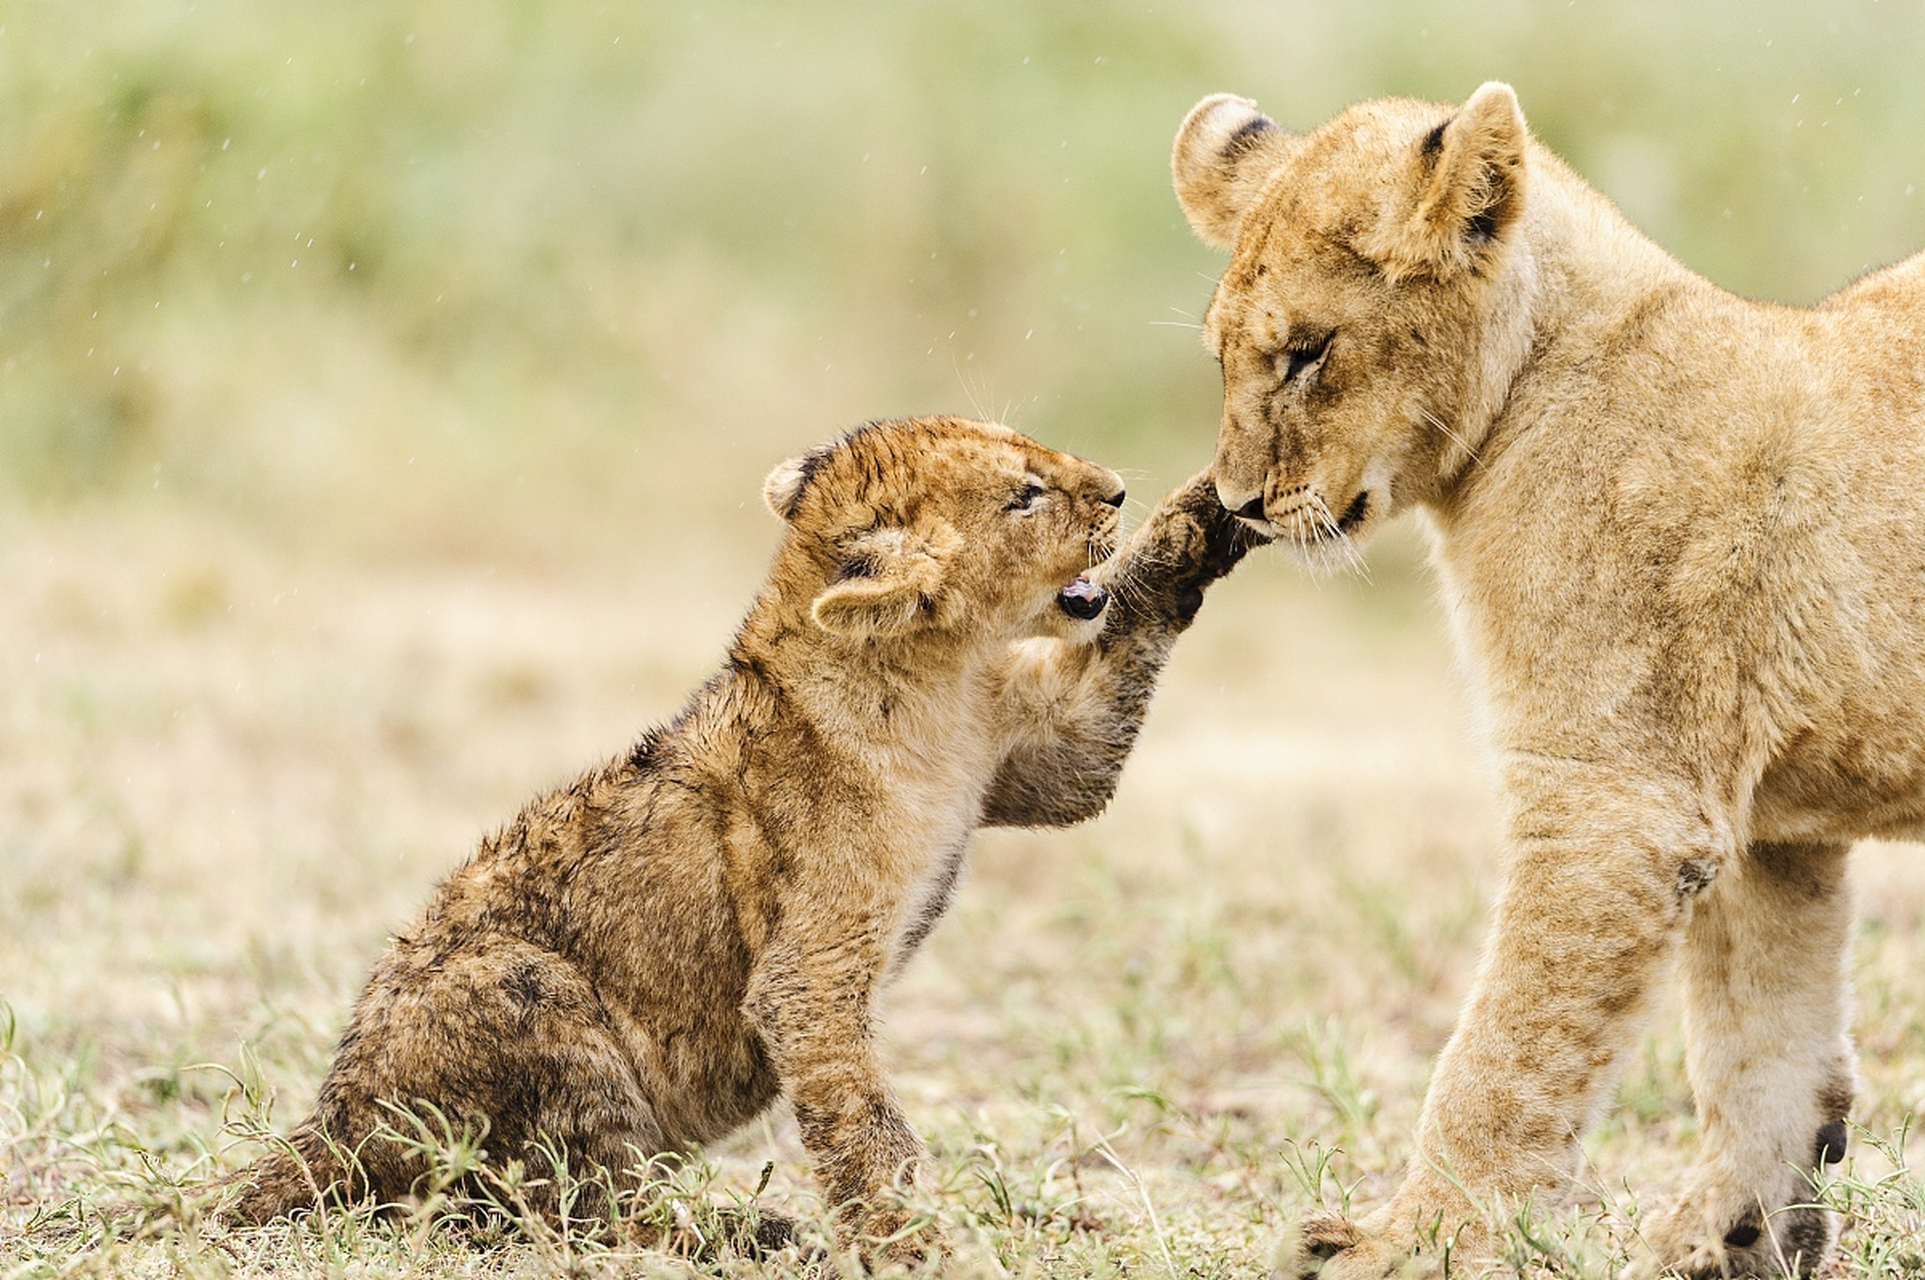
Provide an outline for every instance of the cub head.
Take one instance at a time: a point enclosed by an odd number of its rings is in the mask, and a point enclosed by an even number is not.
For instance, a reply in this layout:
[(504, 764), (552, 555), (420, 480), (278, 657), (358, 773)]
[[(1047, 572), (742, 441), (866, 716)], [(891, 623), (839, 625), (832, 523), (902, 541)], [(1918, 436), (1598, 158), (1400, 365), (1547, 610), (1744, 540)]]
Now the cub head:
[(1124, 488), (1114, 471), (1055, 451), (1002, 426), (944, 417), (870, 423), (839, 441), (779, 465), (765, 482), (764, 500), (790, 528), (779, 568), (779, 589), (809, 596), (808, 616), (817, 627), (840, 636), (871, 641), (940, 634), (965, 639), (1094, 635), (1104, 596), (1080, 576), (1114, 549)]
[(1286, 133), (1247, 100), (1225, 94), (1206, 98), (1186, 117), (1175, 142), (1172, 166), (1177, 197), (1198, 236), (1232, 254), (1204, 319), (1204, 340), (1223, 366), (1224, 405), (1214, 469), (1223, 505), (1316, 563), (1340, 564), (1354, 557), (1356, 545), (1398, 509), (1434, 497), (1471, 463), (1528, 345), (1535, 271), (1518, 226), (1525, 207), (1528, 163), (1538, 162), (1510, 87), (1492, 82), (1457, 109), (1401, 99), (1363, 103), (1307, 135)]

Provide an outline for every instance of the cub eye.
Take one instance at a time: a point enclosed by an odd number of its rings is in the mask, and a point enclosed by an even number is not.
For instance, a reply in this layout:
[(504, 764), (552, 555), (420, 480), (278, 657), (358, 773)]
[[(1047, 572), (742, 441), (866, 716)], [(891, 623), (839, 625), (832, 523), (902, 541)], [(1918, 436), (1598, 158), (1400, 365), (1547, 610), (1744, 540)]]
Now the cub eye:
[(1281, 368), (1281, 380), (1286, 385), (1294, 381), (1323, 359), (1334, 336), (1334, 332), (1326, 334), (1312, 342), (1279, 352), (1278, 362)]
[(1033, 510), (1046, 492), (1044, 487), (1035, 483), (1031, 483), (1012, 495), (1005, 505), (1007, 511), (1026, 511)]

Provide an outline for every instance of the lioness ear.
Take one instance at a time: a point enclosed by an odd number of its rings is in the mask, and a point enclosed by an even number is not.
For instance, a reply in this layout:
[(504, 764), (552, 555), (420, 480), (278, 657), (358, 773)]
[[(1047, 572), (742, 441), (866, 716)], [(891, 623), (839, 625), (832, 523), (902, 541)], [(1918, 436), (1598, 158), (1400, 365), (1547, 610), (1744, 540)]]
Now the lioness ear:
[(869, 639), (904, 635), (937, 622), (947, 549), (944, 537), (912, 538), (897, 528), (867, 534), (849, 547), (837, 578), (820, 592), (811, 606), (811, 616), (824, 630), (850, 638)]
[(763, 490), (764, 501), (774, 515), (786, 522), (792, 521), (815, 464), (816, 455), (808, 454), (782, 462), (766, 478)]
[(1392, 213), (1359, 248), (1397, 273), (1441, 276), (1478, 266), (1514, 223), (1523, 209), (1527, 129), (1513, 90), (1506, 84), (1490, 81), (1479, 88), (1453, 117), (1432, 129), (1417, 145), (1406, 208)]
[(1190, 112), (1178, 130), (1172, 153), (1172, 175), (1177, 198), (1197, 236), (1218, 248), (1233, 248), (1243, 219), (1288, 147), (1289, 137), (1250, 100), (1225, 93), (1204, 98)]

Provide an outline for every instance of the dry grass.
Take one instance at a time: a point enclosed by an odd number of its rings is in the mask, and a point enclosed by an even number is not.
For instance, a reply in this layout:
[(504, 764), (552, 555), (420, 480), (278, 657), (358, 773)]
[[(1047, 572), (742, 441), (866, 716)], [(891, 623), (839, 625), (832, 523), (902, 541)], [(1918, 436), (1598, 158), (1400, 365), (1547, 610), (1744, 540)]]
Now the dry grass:
[[(597, 1240), (335, 1220), (329, 1227), (230, 1233), (141, 1216), (258, 1148), (243, 1139), (268, 1115), (284, 1129), (311, 1097), (341, 1017), (380, 942), (479, 833), (541, 784), (622, 745), (706, 672), (754, 583), (773, 522), (722, 500), (691, 505), (711, 552), (676, 560), (374, 567), (278, 554), (176, 513), (111, 511), (10, 528), (3, 569), (15, 592), (7, 668), (0, 986), (11, 1009), (0, 1089), (4, 1275), (418, 1272), (499, 1275), (610, 1268), (758, 1270), (739, 1258), (688, 1264), (659, 1251), (622, 1259)], [(1403, 1154), (1426, 1074), (1469, 976), (1495, 871), (1491, 799), (1466, 708), (1408, 530), (1373, 554), (1374, 581), (1312, 581), (1270, 556), (1221, 587), (1177, 657), (1112, 813), (1071, 833), (989, 833), (979, 840), (962, 901), (892, 996), (886, 1036), (902, 1093), (935, 1152), (932, 1208), (955, 1228), (964, 1273), (1257, 1275), (1306, 1206), (1379, 1199)], [(1631, 1254), (1639, 1202), (1660, 1192), (1689, 1150), (1692, 1126), (1675, 1025), (1661, 1018), (1593, 1142), (1581, 1209), (1531, 1233), (1564, 1275), (1604, 1275)], [(1867, 914), (1860, 946), (1866, 1128), (1890, 1136), (1925, 1102), (1925, 865), (1911, 848), (1874, 846), (1857, 855)], [(749, 1197), (772, 1160), (764, 1202), (820, 1220), (791, 1121), (781, 1112), (712, 1150), (665, 1189), (656, 1210), (693, 1240), (709, 1207)], [(1852, 1213), (1851, 1245), (1865, 1257), (1917, 1246), (1919, 1183), (1878, 1182), (1898, 1153), (1864, 1142), (1831, 1195)], [(1842, 1275), (1904, 1275), (1865, 1261)]]

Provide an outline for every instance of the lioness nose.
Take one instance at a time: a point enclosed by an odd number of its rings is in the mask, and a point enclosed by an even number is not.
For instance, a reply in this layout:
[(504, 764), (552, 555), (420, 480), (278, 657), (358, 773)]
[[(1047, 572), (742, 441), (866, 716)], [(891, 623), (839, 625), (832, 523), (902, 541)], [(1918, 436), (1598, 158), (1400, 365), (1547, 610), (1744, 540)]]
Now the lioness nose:
[(1263, 498), (1259, 495), (1253, 498), (1237, 510), (1235, 514), (1246, 519), (1260, 520), (1265, 518)]
[(1126, 497), (1126, 489), (1119, 488), (1111, 495), (1101, 500), (1114, 508), (1120, 508)]

